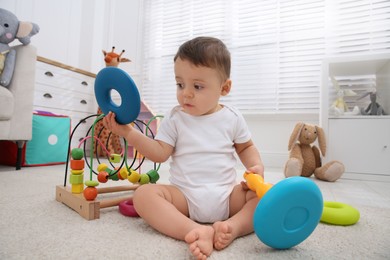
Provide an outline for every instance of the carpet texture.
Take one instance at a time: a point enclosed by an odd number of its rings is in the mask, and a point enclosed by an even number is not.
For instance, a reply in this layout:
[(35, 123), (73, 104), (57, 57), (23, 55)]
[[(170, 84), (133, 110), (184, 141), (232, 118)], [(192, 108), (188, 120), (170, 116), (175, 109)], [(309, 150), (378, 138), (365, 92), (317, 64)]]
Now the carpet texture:
[[(160, 234), (144, 223), (142, 219), (126, 217), (120, 214), (117, 207), (102, 209), (100, 215), (100, 219), (87, 221), (65, 205), (55, 201), (55, 186), (63, 183), (63, 173), (56, 173), (22, 170), (20, 171), (0, 171), (0, 259), (181, 259), (192, 259), (185, 243), (170, 238)], [(373, 259), (390, 259), (390, 209), (369, 207), (358, 207), (361, 215), (360, 221), (355, 225), (346, 227), (329, 225), (320, 223), (309, 238), (300, 244), (288, 250), (275, 250), (261, 243), (254, 234), (237, 239), (227, 248), (221, 251), (214, 251), (209, 259)]]

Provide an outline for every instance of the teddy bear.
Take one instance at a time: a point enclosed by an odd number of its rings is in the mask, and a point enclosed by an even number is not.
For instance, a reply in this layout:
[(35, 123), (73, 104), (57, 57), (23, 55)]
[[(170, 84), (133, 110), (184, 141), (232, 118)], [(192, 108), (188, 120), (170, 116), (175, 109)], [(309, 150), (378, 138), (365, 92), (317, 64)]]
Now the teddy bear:
[[(345, 170), (343, 163), (339, 161), (331, 161), (323, 165), (322, 164), (321, 154), (325, 157), (326, 149), (326, 145), (325, 134), (322, 128), (318, 126), (301, 122), (298, 122), (295, 126), (289, 140), (288, 148), (289, 152), (289, 158), (285, 165), (284, 173), (286, 177), (299, 176), (309, 177), (314, 174), (315, 177), (321, 180), (333, 182), (340, 178)], [(318, 139), (319, 148), (312, 144)]]
[(39, 27), (36, 23), (25, 22), (19, 21), (17, 17), (11, 12), (5, 9), (0, 8), (0, 85), (7, 87), (11, 82), (15, 66), (16, 56), (16, 51), (8, 45), (17, 38), (24, 46), (30, 43), (30, 38), (39, 32)]

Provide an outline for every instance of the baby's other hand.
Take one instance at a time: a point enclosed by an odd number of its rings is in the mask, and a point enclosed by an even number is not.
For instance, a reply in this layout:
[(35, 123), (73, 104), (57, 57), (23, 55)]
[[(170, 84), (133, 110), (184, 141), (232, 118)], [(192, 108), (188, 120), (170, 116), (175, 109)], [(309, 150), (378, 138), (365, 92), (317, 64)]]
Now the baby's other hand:
[(248, 173), (252, 173), (257, 174), (263, 177), (264, 179), (264, 166), (262, 165), (256, 165), (254, 166), (253, 166), (247, 169), (246, 172)]
[(116, 120), (115, 119), (115, 114), (116, 113), (110, 112), (101, 120), (103, 120), (103, 124), (105, 128), (106, 128), (113, 133), (122, 137), (125, 137), (132, 129), (132, 127), (129, 123), (128, 125), (124, 125), (118, 124)]

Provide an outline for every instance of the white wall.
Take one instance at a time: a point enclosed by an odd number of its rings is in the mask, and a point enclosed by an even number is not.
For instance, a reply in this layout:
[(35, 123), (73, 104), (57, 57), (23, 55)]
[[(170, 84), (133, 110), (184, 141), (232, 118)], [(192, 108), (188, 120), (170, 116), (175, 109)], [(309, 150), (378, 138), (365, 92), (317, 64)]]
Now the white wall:
[[(32, 42), (38, 49), (38, 55), (61, 62), (68, 65), (96, 73), (104, 66), (102, 50), (110, 50), (112, 46), (116, 47), (117, 51), (126, 50), (124, 57), (131, 59), (132, 63), (124, 63), (119, 66), (131, 75), (139, 88), (142, 88), (142, 81), (140, 77), (142, 68), (142, 0), (68, 0), (64, 1), (58, 0), (0, 0), (0, 6), (13, 12), (22, 20), (34, 22), (40, 25), (41, 31), (32, 38)], [(258, 146), (266, 167), (282, 167), (289, 156), (287, 148), (289, 137), (296, 123), (300, 121), (314, 124), (318, 124), (319, 120), (318, 115), (246, 115), (245, 117), (252, 133), (254, 142)]]

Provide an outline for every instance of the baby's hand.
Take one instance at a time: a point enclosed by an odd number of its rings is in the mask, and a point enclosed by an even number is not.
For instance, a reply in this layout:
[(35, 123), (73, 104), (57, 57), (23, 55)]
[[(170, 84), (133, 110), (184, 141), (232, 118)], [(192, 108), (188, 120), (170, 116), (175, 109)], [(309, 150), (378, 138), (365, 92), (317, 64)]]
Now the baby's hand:
[(124, 125), (118, 124), (116, 120), (115, 119), (115, 115), (113, 112), (109, 112), (102, 120), (103, 120), (103, 124), (105, 128), (106, 128), (113, 133), (120, 136), (125, 137), (128, 133), (128, 132), (132, 130), (132, 126), (130, 125)]
[[(264, 169), (263, 165), (255, 165), (251, 167), (250, 166), (247, 170), (246, 168), (246, 173), (252, 173), (257, 174), (264, 178)], [(246, 181), (241, 181), (241, 185), (243, 189), (244, 190), (246, 191), (250, 189)]]
[(264, 179), (264, 167), (261, 165), (257, 165), (253, 166), (247, 169), (246, 172), (251, 173), (257, 174), (263, 177)]

